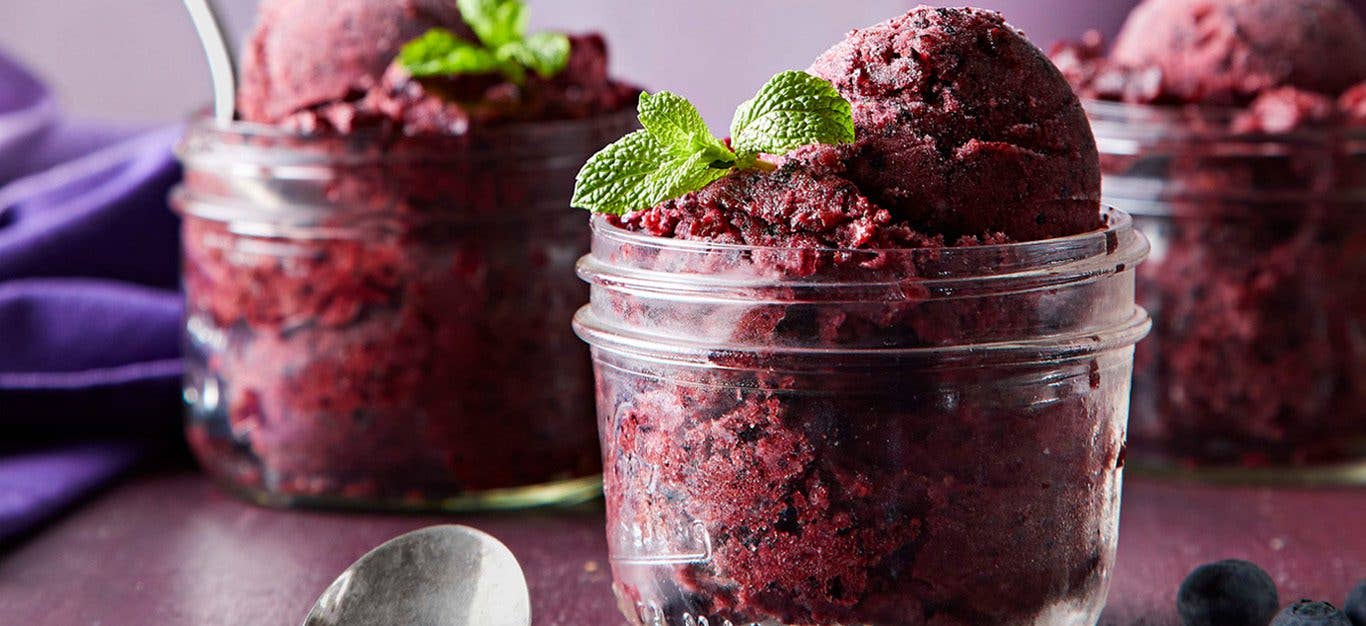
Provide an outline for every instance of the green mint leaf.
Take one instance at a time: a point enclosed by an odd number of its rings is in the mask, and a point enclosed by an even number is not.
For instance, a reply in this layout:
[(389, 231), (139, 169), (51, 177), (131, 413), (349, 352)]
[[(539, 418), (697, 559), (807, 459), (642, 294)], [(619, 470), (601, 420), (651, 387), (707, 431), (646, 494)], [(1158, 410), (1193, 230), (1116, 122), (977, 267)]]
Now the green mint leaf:
[(543, 78), (548, 79), (563, 71), (567, 65), (571, 49), (569, 38), (561, 33), (543, 32), (532, 35), (524, 40), (506, 44), (500, 47), (498, 53), (500, 57), (530, 69)]
[(561, 72), (567, 66), (571, 50), (569, 38), (561, 33), (539, 33), (526, 38), (526, 6), (522, 0), (455, 0), (463, 18), (479, 38), (479, 43), (465, 41), (447, 29), (434, 28), (404, 46), (397, 60), (414, 76), (420, 77), (499, 73), (514, 83), (523, 84), (528, 69), (547, 79)]
[(471, 28), (487, 48), (496, 49), (506, 44), (517, 42), (523, 39), (526, 27), (526, 6), (522, 0), (457, 0), (457, 6), (464, 20)]
[(434, 28), (405, 45), (400, 52), (399, 61), (410, 74), (417, 77), (502, 72), (507, 70), (507, 63), (501, 60), (491, 51), (462, 39), (446, 29)]
[(777, 75), (761, 88), (757, 95), (737, 109), (731, 129), (731, 139), (736, 152), (747, 162), (757, 153), (783, 154), (801, 146), (820, 143), (833, 144), (853, 142), (855, 138), (851, 104), (827, 81), (802, 71), (786, 71)]
[(699, 151), (689, 156), (676, 156), (653, 173), (645, 180), (645, 187), (653, 192), (652, 202), (634, 209), (647, 208), (667, 200), (679, 197), (701, 189), (730, 173), (733, 167), (715, 167), (713, 156), (704, 151)]
[(677, 156), (687, 157), (700, 152), (711, 157), (708, 161), (735, 161), (735, 154), (712, 134), (695, 106), (685, 98), (667, 91), (654, 94), (642, 93), (639, 100), (638, 113), (641, 125)]
[(642, 93), (639, 102), (639, 118), (644, 129), (628, 135), (592, 157), (580, 172), (576, 182), (572, 205), (598, 212), (617, 214), (648, 208), (662, 202), (703, 188), (732, 171), (738, 158), (722, 141), (711, 134), (697, 109), (686, 99), (668, 92), (654, 94)]
[(659, 188), (656, 172), (668, 165), (677, 157), (651, 133), (643, 130), (631, 133), (592, 156), (577, 176), (571, 204), (576, 207), (604, 213), (618, 214), (651, 206), (665, 199), (665, 190)]

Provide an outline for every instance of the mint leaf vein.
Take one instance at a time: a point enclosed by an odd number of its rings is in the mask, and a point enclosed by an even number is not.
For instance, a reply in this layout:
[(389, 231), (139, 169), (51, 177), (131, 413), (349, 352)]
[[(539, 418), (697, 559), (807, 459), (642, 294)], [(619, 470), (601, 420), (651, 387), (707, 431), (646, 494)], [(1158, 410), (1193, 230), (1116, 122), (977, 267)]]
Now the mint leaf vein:
[(651, 206), (663, 200), (669, 190), (661, 187), (669, 181), (661, 181), (659, 172), (663, 166), (676, 158), (666, 146), (650, 133), (642, 130), (631, 133), (593, 156), (579, 173), (572, 201), (573, 205), (598, 212), (619, 213), (633, 207)]
[(711, 133), (696, 107), (685, 98), (669, 92), (661, 92), (654, 95), (646, 93), (641, 94), (638, 110), (642, 126), (678, 155), (687, 156), (700, 151), (705, 151), (721, 160), (730, 155), (729, 149)]
[(742, 104), (737, 110), (731, 128), (732, 143), (742, 156), (761, 153), (783, 154), (804, 145), (849, 143), (856, 139), (851, 105), (829, 82), (807, 73), (798, 71), (786, 71), (777, 75), (766, 84), (754, 98)]

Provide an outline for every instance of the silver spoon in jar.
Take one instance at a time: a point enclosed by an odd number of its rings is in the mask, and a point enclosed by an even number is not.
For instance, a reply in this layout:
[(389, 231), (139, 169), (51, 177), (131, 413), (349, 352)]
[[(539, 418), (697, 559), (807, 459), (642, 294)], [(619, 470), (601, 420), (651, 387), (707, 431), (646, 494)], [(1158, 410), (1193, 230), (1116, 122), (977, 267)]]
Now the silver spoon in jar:
[(388, 541), (365, 555), (340, 575), (318, 599), (303, 626), (363, 626), (397, 624), (420, 626), (529, 626), (531, 622), (529, 593), (521, 568), (509, 549), (490, 535), (466, 526), (444, 525), (418, 530)]
[(215, 119), (222, 123), (229, 123), (235, 118), (236, 76), (233, 50), (222, 26), (222, 22), (212, 0), (183, 0), (186, 6), (205, 52), (209, 65), (214, 94), (214, 109)]

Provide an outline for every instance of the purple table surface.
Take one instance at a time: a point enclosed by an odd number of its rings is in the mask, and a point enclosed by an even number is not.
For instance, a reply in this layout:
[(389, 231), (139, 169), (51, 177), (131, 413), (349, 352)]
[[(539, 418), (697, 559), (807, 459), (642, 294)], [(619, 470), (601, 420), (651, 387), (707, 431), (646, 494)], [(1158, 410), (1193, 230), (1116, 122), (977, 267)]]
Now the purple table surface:
[[(237, 501), (194, 473), (158, 473), (129, 480), (0, 558), (0, 625), (240, 625), (297, 624), (335, 575), (370, 548), (398, 534), (430, 524), (459, 522), (481, 528), (502, 539), (518, 555), (529, 578), (536, 626), (623, 625), (612, 598), (600, 504), (570, 511), (484, 516), (399, 516), (265, 510)], [(1305, 595), (1341, 603), (1353, 581), (1366, 576), (1366, 491), (1218, 488), (1131, 479), (1126, 487), (1117, 570), (1103, 625), (1177, 625), (1173, 598), (1179, 582), (1195, 564), (1223, 558), (1249, 558), (1269, 570), (1280, 586), (1283, 603)]]

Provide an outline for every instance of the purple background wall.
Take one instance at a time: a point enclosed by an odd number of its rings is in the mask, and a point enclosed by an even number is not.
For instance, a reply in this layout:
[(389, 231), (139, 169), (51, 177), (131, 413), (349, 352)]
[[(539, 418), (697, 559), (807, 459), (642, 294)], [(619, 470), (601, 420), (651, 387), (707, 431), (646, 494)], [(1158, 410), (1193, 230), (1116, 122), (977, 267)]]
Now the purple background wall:
[[(679, 91), (698, 102), (712, 124), (724, 127), (733, 108), (776, 70), (802, 67), (847, 30), (880, 21), (919, 3), (913, 0), (530, 0), (537, 25), (605, 31), (615, 48), (617, 72), (646, 85)], [(80, 114), (127, 120), (159, 120), (179, 117), (208, 98), (207, 72), (180, 4), (173, 0), (0, 0), (0, 46), (30, 63), (55, 84), (70, 109)], [(1094, 26), (1113, 32), (1135, 0), (975, 0), (978, 5), (999, 10), (1042, 46)], [(250, 24), (257, 0), (220, 0), (234, 29), (243, 30)], [(932, 3), (956, 6), (972, 0)], [(1351, 0), (1365, 8), (1366, 0)]]

